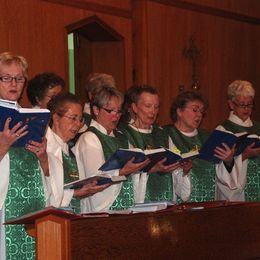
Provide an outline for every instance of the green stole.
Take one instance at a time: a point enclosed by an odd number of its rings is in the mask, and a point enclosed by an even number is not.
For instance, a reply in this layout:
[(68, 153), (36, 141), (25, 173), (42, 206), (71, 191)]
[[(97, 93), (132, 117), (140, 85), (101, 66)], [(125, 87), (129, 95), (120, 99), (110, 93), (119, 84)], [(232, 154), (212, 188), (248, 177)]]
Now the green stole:
[[(88, 130), (89, 131), (93, 133), (97, 136), (101, 143), (104, 155), (105, 160), (108, 160), (114, 152), (118, 150), (119, 148), (123, 148), (127, 149), (128, 147), (128, 142), (126, 137), (122, 134), (116, 131), (114, 131), (114, 133), (115, 137), (109, 136), (105, 134), (104, 134), (94, 127), (91, 126)], [(110, 210), (115, 210), (126, 209), (133, 206), (134, 204), (134, 197), (133, 184), (130, 177), (128, 177), (127, 180), (122, 183), (122, 186), (119, 194), (114, 202), (110, 208)]]
[(92, 119), (92, 116), (91, 115), (87, 113), (83, 113), (83, 116), (85, 121), (85, 125), (88, 127), (89, 127)]
[[(245, 187), (245, 200), (248, 201), (260, 201), (260, 155), (257, 156), (253, 158), (248, 158), (247, 175), (247, 181)], [(255, 134), (260, 135), (260, 123), (256, 122), (253, 122), (253, 126), (251, 127), (244, 127), (240, 125), (234, 123), (228, 120), (225, 120), (222, 125), (225, 129), (234, 133), (244, 132), (248, 132), (250, 134)]]
[[(215, 168), (215, 164), (202, 160), (198, 158), (192, 161), (193, 165), (190, 174), (192, 186), (192, 190), (189, 201), (193, 202), (210, 201), (215, 199), (215, 176), (216, 172)], [(169, 125), (164, 128), (172, 139), (177, 148), (183, 153), (189, 152), (195, 148), (199, 149), (206, 140), (209, 134), (204, 129), (198, 129), (198, 135), (191, 137), (186, 136), (179, 131), (174, 125)]]
[[(128, 125), (123, 130), (127, 137), (129, 141), (133, 146), (144, 150), (148, 147), (153, 149), (155, 148), (164, 147), (168, 148), (169, 144), (169, 138), (165, 131), (161, 128), (156, 125), (153, 125), (152, 133), (144, 133), (137, 131)], [(161, 173), (152, 173), (149, 175), (146, 188), (145, 201), (173, 201), (173, 191), (172, 174), (168, 173)]]
[[(44, 189), (42, 181), (42, 176), (37, 157), (32, 153), (22, 148), (10, 148), (9, 152), (10, 162), (10, 173), (8, 190), (5, 202), (5, 220), (19, 217), (24, 215), (44, 208), (45, 206), (45, 198)], [(23, 225), (5, 225), (6, 249), (6, 259), (35, 259), (35, 239), (27, 235)]]
[[(74, 181), (79, 180), (79, 176), (78, 169), (77, 165), (76, 158), (71, 157), (67, 155), (64, 153), (62, 153), (63, 164), (64, 174), (64, 183), (66, 184)], [(73, 197), (71, 201), (71, 205), (74, 211), (74, 212), (79, 213), (81, 212), (80, 207), (80, 200), (79, 198), (75, 198)]]

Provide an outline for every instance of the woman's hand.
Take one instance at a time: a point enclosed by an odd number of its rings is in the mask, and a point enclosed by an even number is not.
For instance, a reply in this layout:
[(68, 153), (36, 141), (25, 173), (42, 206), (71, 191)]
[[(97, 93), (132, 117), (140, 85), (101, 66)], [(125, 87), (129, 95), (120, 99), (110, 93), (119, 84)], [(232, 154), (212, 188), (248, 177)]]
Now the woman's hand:
[(26, 149), (29, 151), (30, 151), (36, 155), (40, 162), (40, 164), (45, 176), (49, 176), (49, 169), (47, 151), (47, 139), (44, 137), (42, 142), (41, 143), (34, 141), (30, 141), (30, 143), (26, 145)]
[(260, 148), (254, 148), (255, 143), (250, 144), (252, 145), (247, 146), (247, 147), (242, 154), (242, 159), (243, 161), (249, 158), (254, 157), (260, 154)]
[(28, 129), (27, 131), (28, 126), (26, 125), (22, 126), (22, 122), (17, 123), (11, 130), (10, 127), (11, 118), (8, 118), (6, 121), (2, 132), (0, 132), (0, 160), (3, 158), (8, 151), (10, 147), (11, 147), (13, 143), (28, 133)]
[(140, 171), (141, 170), (150, 162), (149, 159), (146, 159), (145, 161), (138, 163), (134, 163), (134, 159), (135, 159), (134, 157), (128, 161), (124, 166), (124, 167), (119, 170), (119, 175), (121, 175), (122, 177), (122, 175), (126, 176), (132, 173), (135, 173)]
[(232, 148), (228, 148), (230, 147), (224, 143), (223, 142), (221, 147), (219, 146), (215, 148), (214, 152), (214, 156), (215, 156), (221, 160), (228, 164), (233, 162), (233, 158), (235, 153), (235, 146), (234, 144)]
[(180, 167), (183, 169), (183, 173), (184, 177), (186, 174), (187, 176), (192, 167), (192, 161), (190, 160), (186, 160), (188, 161), (184, 161), (180, 163)]
[(96, 181), (85, 184), (81, 189), (78, 189), (74, 190), (74, 197), (82, 198), (94, 195), (96, 193), (102, 191), (110, 186), (112, 184), (97, 185), (97, 183)]
[(167, 166), (163, 164), (166, 162), (167, 158), (165, 158), (161, 160), (154, 165), (149, 171), (149, 173), (160, 172), (171, 172), (175, 170), (180, 167), (180, 163), (178, 162), (168, 165)]

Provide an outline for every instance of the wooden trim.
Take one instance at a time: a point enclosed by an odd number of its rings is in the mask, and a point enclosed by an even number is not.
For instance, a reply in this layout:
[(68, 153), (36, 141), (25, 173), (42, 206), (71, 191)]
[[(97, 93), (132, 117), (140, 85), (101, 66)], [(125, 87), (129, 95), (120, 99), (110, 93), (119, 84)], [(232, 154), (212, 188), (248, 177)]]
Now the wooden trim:
[(149, 77), (148, 62), (149, 58), (148, 45), (149, 44), (148, 39), (148, 30), (147, 32), (148, 25), (147, 18), (148, 20), (147, 12), (147, 8), (148, 0), (133, 0), (133, 23), (134, 39), (133, 43), (134, 47), (133, 49), (134, 61), (134, 72), (133, 70), (134, 75), (133, 79), (135, 84), (143, 84), (148, 82)]
[(107, 6), (102, 5), (98, 4), (91, 3), (87, 3), (83, 1), (79, 0), (42, 0), (40, 1), (50, 2), (63, 5), (70, 6), (78, 8), (85, 9), (96, 12), (108, 14), (121, 17), (128, 18), (132, 18), (132, 11), (128, 11), (123, 9)]
[(149, 0), (151, 1), (166, 5), (174, 6), (175, 7), (189, 10), (201, 13), (224, 18), (234, 20), (251, 24), (258, 25), (260, 24), (260, 18), (255, 17), (237, 13), (220, 9), (202, 5), (191, 3), (185, 1), (179, 0)]
[(97, 24), (114, 37), (117, 41), (122, 41), (124, 37), (117, 32), (111, 27), (107, 24), (101, 19), (97, 16), (95, 15), (88, 17), (74, 23), (67, 26), (66, 27), (66, 28), (69, 34), (70, 33), (85, 26), (90, 24), (95, 23)]

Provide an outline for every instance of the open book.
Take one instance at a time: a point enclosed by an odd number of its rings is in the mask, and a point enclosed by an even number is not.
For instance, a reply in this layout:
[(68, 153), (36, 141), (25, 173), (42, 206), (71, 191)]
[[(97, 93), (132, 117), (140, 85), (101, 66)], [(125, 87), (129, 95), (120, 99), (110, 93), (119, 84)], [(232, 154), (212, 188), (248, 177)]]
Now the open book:
[(134, 163), (144, 162), (148, 157), (150, 161), (148, 165), (144, 167), (143, 171), (147, 172), (158, 162), (165, 158), (167, 158), (164, 165), (169, 165), (181, 161), (193, 159), (199, 156), (199, 151), (192, 151), (188, 153), (182, 154), (178, 154), (168, 149), (164, 148), (152, 149), (148, 150), (144, 150), (136, 148), (131, 149), (119, 149), (98, 169), (102, 171), (107, 171), (117, 169), (121, 169), (130, 159), (134, 158)]
[(255, 134), (248, 134), (245, 139), (241, 141), (237, 147), (237, 153), (239, 153), (239, 154), (243, 152), (247, 146), (248, 146), (254, 143), (253, 149), (254, 148), (260, 148), (260, 136), (259, 136)]
[(10, 129), (19, 122), (22, 122), (22, 126), (27, 125), (28, 127), (28, 133), (24, 136), (17, 140), (12, 146), (21, 147), (25, 146), (28, 142), (32, 140), (34, 141), (41, 142), (45, 134), (50, 118), (50, 110), (46, 109), (20, 108), (17, 102), (0, 99), (0, 131), (2, 131), (4, 127), (6, 121), (9, 117), (12, 119), (10, 123)]
[(113, 184), (122, 182), (123, 181), (127, 180), (128, 179), (124, 176), (110, 176), (106, 174), (102, 174), (100, 175), (94, 176), (86, 178), (79, 180), (74, 181), (64, 185), (64, 188), (67, 189), (79, 189), (83, 187), (86, 184), (93, 182), (97, 182), (97, 185), (102, 185), (110, 183), (114, 183)]
[(210, 161), (215, 163), (219, 163), (220, 159), (215, 156), (214, 155), (214, 151), (216, 147), (222, 147), (224, 143), (230, 147), (231, 149), (235, 144), (235, 155), (239, 155), (240, 154), (244, 151), (246, 147), (254, 142), (255, 142), (257, 143), (255, 144), (260, 146), (259, 138), (258, 136), (258, 142), (256, 142), (257, 140), (253, 135), (248, 135), (248, 133), (244, 132), (239, 133), (235, 134), (231, 132), (226, 131), (214, 130), (203, 145), (202, 146), (200, 150), (200, 154), (199, 158)]

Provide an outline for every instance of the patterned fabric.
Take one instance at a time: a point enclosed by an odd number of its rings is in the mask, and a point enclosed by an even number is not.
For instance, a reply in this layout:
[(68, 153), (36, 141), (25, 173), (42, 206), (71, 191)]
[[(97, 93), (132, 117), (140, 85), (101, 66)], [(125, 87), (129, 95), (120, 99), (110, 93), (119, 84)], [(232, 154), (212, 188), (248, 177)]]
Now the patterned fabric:
[[(173, 192), (172, 173), (151, 173), (148, 179), (146, 188), (145, 201), (173, 201)], [(158, 126), (154, 125), (152, 133), (144, 133), (137, 131), (130, 126), (128, 126), (122, 131), (126, 134), (128, 138), (130, 143), (135, 147), (142, 149), (153, 149), (161, 147), (165, 147), (168, 148), (168, 137), (166, 133)]]
[[(9, 185), (7, 195), (5, 202), (5, 218), (10, 219), (19, 217), (25, 214), (39, 210), (45, 207), (45, 199), (41, 173), (39, 166), (38, 160), (34, 154), (25, 150), (24, 148), (12, 148), (9, 150), (10, 162), (10, 174)], [(5, 227), (6, 235), (6, 255), (7, 259), (18, 260), (26, 259), (24, 260), (35, 259), (35, 240), (31, 237), (27, 235), (23, 225), (8, 225)]]
[[(128, 142), (126, 137), (122, 134), (116, 131), (115, 132), (115, 137), (113, 137), (106, 135), (102, 133), (94, 127), (91, 127), (87, 130), (93, 132), (99, 139), (101, 143), (103, 149), (105, 160), (108, 160), (113, 153), (120, 148), (124, 148), (127, 149), (128, 147)], [(130, 177), (127, 180), (122, 183), (122, 186), (119, 194), (113, 204), (110, 208), (110, 210), (115, 210), (126, 209), (133, 206), (134, 204), (134, 199), (133, 184)]]
[[(192, 186), (192, 190), (189, 201), (192, 202), (210, 201), (215, 199), (215, 175), (216, 173), (214, 164), (200, 159), (193, 160), (193, 165), (190, 174)], [(209, 134), (203, 129), (198, 129), (198, 135), (191, 137), (186, 136), (181, 133), (175, 126), (171, 125), (164, 128), (172, 139), (174, 143), (181, 152), (181, 153), (185, 153), (190, 151), (194, 149), (199, 149), (206, 140)]]
[[(79, 180), (79, 174), (76, 159), (69, 156), (64, 153), (62, 153), (63, 164), (64, 174), (64, 183), (66, 184), (74, 181)], [(75, 198), (73, 197), (71, 201), (71, 206), (75, 213), (80, 213), (80, 200), (79, 198)]]
[[(258, 157), (250, 158), (248, 159), (247, 174), (247, 180), (245, 188), (245, 200), (248, 201), (260, 201), (260, 155), (256, 156)], [(234, 133), (244, 132), (248, 132), (250, 134), (255, 134), (260, 135), (260, 123), (256, 122), (253, 122), (253, 126), (251, 127), (244, 127), (234, 123), (228, 120), (225, 120), (222, 125), (225, 129)]]

